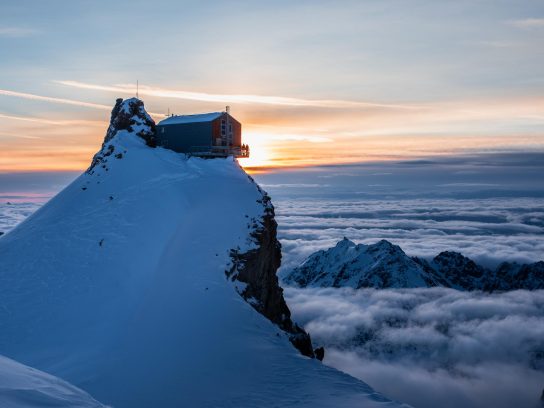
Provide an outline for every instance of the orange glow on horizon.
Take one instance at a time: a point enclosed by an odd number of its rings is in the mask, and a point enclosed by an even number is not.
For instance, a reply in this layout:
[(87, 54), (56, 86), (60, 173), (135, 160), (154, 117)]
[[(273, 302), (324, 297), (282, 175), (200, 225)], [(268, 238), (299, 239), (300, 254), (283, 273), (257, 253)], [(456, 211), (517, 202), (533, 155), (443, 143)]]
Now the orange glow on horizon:
[[(509, 149), (544, 150), (544, 140), (541, 128), (544, 118), (540, 112), (544, 105), (543, 98), (526, 98), (483, 101), (436, 103), (432, 105), (421, 105), (413, 109), (384, 108), (378, 107), (364, 110), (340, 109), (268, 107), (264, 109), (239, 105), (234, 114), (243, 124), (243, 142), (250, 146), (250, 157), (238, 161), (250, 173), (267, 172), (282, 169), (376, 161), (414, 159), (434, 156)], [(0, 172), (81, 171), (87, 168), (94, 154), (100, 148), (107, 125), (107, 115), (94, 113), (74, 115), (63, 111), (52, 116), (43, 111), (39, 117), (0, 112), (2, 123), (0, 134), (2, 145), (0, 152)], [(146, 105), (156, 108), (152, 101)], [(521, 126), (523, 132), (516, 131)]]

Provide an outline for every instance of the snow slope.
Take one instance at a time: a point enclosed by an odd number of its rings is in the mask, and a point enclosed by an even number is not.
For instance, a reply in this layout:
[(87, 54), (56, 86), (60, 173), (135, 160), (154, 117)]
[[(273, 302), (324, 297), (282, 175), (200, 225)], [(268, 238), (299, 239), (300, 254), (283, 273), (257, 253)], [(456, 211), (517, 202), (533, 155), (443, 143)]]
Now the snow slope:
[(255, 245), (250, 236), (249, 220), (263, 216), (262, 192), (232, 158), (207, 160), (187, 157), (162, 148), (151, 148), (135, 133), (146, 134), (146, 122), (136, 120), (136, 125), (117, 132), (109, 132), (102, 149), (93, 160), (93, 167), (16, 228), (0, 238), (0, 353), (60, 377), (85, 390), (102, 402), (119, 408), (158, 407), (351, 407), (397, 406), (360, 381), (303, 356), (290, 344), (286, 334), (246, 303), (225, 275), (231, 249), (247, 250)]
[(0, 356), (0, 406), (3, 408), (41, 408), (46, 407), (69, 408), (107, 408), (99, 403), (81, 390), (59, 379), (35, 369), (25, 366), (7, 358)]

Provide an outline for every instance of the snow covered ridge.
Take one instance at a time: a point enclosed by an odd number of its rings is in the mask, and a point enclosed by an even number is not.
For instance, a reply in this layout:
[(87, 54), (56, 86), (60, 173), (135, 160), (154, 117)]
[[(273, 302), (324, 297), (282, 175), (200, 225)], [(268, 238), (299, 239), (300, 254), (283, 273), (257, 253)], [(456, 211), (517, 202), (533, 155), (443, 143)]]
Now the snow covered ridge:
[(237, 407), (353, 407), (400, 407), (362, 382), (300, 354), (290, 342), (307, 336), (292, 323), (274, 274), (280, 253), (274, 230), (273, 210), (269, 199), (232, 158), (206, 160), (148, 146), (152, 130), (140, 100), (117, 102), (105, 140), (90, 169), (15, 228), (0, 238), (0, 354), (63, 379), (82, 389), (101, 402), (118, 408)]
[(462, 290), (502, 291), (521, 289), (535, 290), (544, 288), (544, 261), (521, 265), (516, 263), (503, 262), (495, 271), (485, 268), (459, 253), (448, 251), (443, 252), (430, 261), (406, 255), (401, 248), (385, 240), (370, 245), (356, 244), (345, 238), (332, 248), (315, 252), (300, 265), (284, 276), (284, 282), (302, 287), (324, 287), (381, 288), (408, 288), (440, 286)]
[(3, 408), (42, 408), (46, 406), (50, 407), (65, 408), (108, 408), (95, 400), (83, 391), (59, 379), (38, 370), (28, 367), (0, 355), (0, 406)]

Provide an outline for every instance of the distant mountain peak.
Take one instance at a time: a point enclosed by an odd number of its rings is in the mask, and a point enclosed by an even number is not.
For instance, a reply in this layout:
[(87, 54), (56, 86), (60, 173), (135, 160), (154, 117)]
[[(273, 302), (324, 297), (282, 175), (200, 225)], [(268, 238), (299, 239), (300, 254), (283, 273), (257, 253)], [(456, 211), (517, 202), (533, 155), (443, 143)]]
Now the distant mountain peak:
[(352, 241), (347, 238), (348, 237), (342, 237), (344, 238), (335, 245), (338, 246), (355, 246), (356, 244)]
[(298, 267), (285, 277), (284, 281), (302, 286), (331, 286), (335, 287), (348, 286), (356, 288), (365, 287), (416, 287), (425, 285), (425, 274), (422, 267), (404, 253), (401, 248), (386, 240), (382, 240), (370, 245), (356, 244), (345, 237), (333, 247), (327, 250), (321, 250), (311, 255)]
[(386, 240), (382, 240), (370, 245), (356, 244), (345, 237), (332, 248), (315, 252), (284, 277), (284, 282), (300, 286), (337, 287), (346, 286), (356, 288), (368, 287), (379, 288), (403, 288), (441, 286), (464, 290), (482, 290), (487, 291), (521, 289), (544, 289), (544, 261), (523, 265), (515, 263), (502, 263), (494, 272), (483, 267), (461, 253), (453, 251), (443, 251), (430, 261), (415, 257), (410, 257), (398, 246)]

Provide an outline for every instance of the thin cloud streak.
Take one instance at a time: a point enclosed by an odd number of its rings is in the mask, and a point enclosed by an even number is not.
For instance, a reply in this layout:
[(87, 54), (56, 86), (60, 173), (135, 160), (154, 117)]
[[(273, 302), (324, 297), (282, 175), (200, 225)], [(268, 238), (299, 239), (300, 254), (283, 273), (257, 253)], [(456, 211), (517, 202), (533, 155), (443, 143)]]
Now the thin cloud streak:
[(544, 27), (544, 18), (526, 18), (528, 19), (515, 20), (510, 22), (511, 25), (521, 28), (531, 28)]
[[(400, 109), (418, 109), (419, 107), (406, 105), (373, 103), (367, 102), (323, 99), (325, 100), (314, 100), (288, 97), (241, 94), (213, 94), (201, 92), (180, 91), (154, 87), (144, 86), (139, 86), (139, 93), (142, 95), (208, 102), (237, 103), (249, 104), (254, 103), (258, 104), (288, 106), (307, 107), (338, 108), (377, 108)], [(114, 86), (107, 86), (84, 83), (76, 81), (71, 81), (59, 80), (54, 82), (64, 85), (81, 89), (98, 90), (114, 92), (134, 93), (134, 85), (121, 84)]]
[(63, 104), (78, 106), (86, 107), (96, 109), (106, 110), (110, 110), (113, 108), (110, 106), (80, 101), (62, 98), (43, 96), (39, 95), (8, 90), (0, 89), (0, 95), (8, 96), (26, 99), (42, 101)]
[(28, 122), (44, 124), (57, 125), (61, 125), (61, 122), (44, 119), (35, 118), (29, 117), (24, 117), (11, 115), (0, 113), (0, 118), (11, 120), (24, 121)]
[(268, 136), (272, 139), (283, 141), (302, 141), (314, 143), (326, 143), (335, 141), (331, 138), (316, 136), (294, 135), (274, 135), (272, 136)]
[(34, 35), (38, 33), (38, 31), (33, 29), (17, 27), (0, 27), (0, 37), (6, 37), (17, 38), (28, 37)]
[[(63, 98), (52, 97), (33, 94), (2, 89), (0, 89), (0, 95), (20, 98), (54, 103), (70, 105), (83, 107), (95, 109), (106, 110), (111, 111), (112, 106), (81, 101)], [(162, 117), (166, 115), (160, 113), (148, 112), (150, 115)]]
[(10, 120), (23, 121), (35, 123), (51, 125), (60, 126), (87, 125), (99, 125), (97, 124), (103, 125), (103, 122), (98, 121), (80, 120), (59, 120), (61, 121), (44, 119), (43, 118), (31, 117), (19, 116), (2, 113), (0, 113), (0, 118), (2, 118)]

